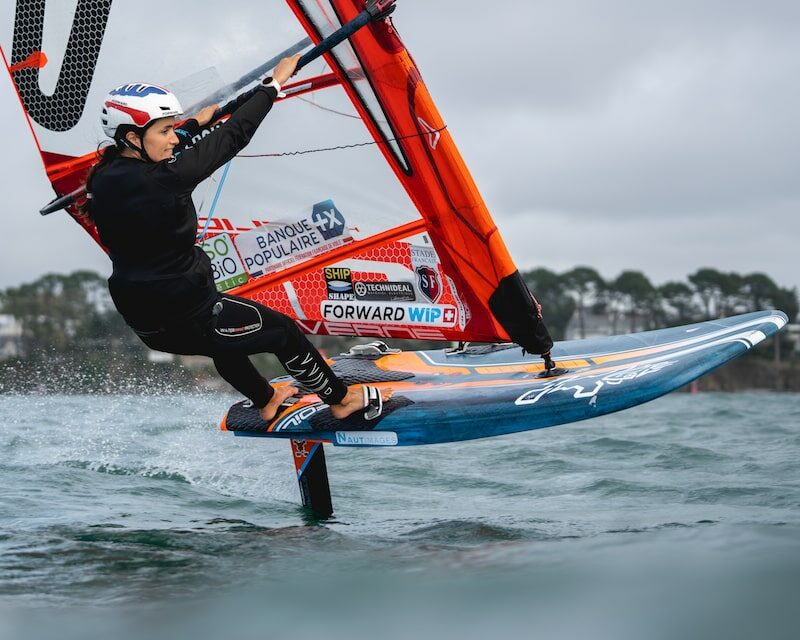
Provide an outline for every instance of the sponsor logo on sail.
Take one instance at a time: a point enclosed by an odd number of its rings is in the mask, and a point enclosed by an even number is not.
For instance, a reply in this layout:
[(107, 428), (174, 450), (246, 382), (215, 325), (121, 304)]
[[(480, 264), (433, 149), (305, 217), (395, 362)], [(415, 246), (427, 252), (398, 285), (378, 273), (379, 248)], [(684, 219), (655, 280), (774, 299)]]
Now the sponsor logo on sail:
[(437, 303), (442, 293), (442, 287), (438, 272), (436, 269), (429, 266), (418, 266), (415, 271), (417, 275), (417, 283), (421, 292), (431, 303)]
[(351, 302), (327, 300), (322, 300), (321, 305), (321, 314), (324, 319), (329, 320), (358, 321), (368, 323), (391, 323), (451, 327), (455, 325), (458, 313), (456, 308), (452, 305), (440, 305), (381, 302), (368, 302), (356, 300)]
[(246, 269), (251, 276), (257, 277), (326, 252), (352, 241), (352, 237), (346, 232), (344, 217), (330, 200), (315, 205), (311, 215), (292, 222), (271, 222), (238, 235), (235, 240), (236, 247), (242, 257)]
[(327, 293), (328, 298), (334, 300), (351, 300), (354, 298), (353, 293), (353, 287), (351, 269), (342, 267), (330, 267), (324, 269), (323, 273), (326, 281)]
[(445, 334), (438, 328), (434, 327), (369, 323), (369, 322), (318, 321), (299, 320), (295, 320), (305, 333), (313, 335), (372, 337), (403, 339), (432, 340), (447, 340)]
[(438, 268), (439, 260), (438, 256), (434, 248), (429, 246), (425, 246), (411, 245), (410, 250), (412, 267), (415, 269), (421, 266), (428, 266), (436, 269)]
[(313, 206), (311, 218), (321, 236), (326, 240), (330, 240), (340, 236), (344, 233), (345, 225), (345, 218), (337, 208), (332, 200), (326, 200), (326, 201), (318, 203)]
[(371, 301), (390, 301), (394, 302), (415, 301), (416, 297), (412, 283), (403, 281), (397, 282), (373, 282), (357, 281), (354, 285), (355, 298), (358, 300)]

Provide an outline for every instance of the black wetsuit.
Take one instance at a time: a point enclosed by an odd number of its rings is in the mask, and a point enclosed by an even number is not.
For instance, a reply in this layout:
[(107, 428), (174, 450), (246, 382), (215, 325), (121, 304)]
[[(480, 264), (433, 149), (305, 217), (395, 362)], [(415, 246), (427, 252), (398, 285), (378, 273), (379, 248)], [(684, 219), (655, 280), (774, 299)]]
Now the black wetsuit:
[[(172, 353), (210, 356), (222, 377), (259, 407), (266, 405), (274, 392), (246, 356), (267, 351), (275, 354), (290, 374), (329, 404), (340, 403), (347, 390), (291, 318), (252, 301), (216, 292), (209, 257), (196, 245), (197, 217), (191, 194), (195, 187), (245, 147), (272, 106), (276, 93), (272, 87), (262, 87), (236, 109), (226, 124), (190, 145), (185, 140), (172, 159), (152, 164), (124, 156), (112, 161), (92, 177), (90, 210), (102, 241), (112, 258), (113, 270), (108, 286), (117, 310), (149, 348)], [(185, 123), (181, 135), (186, 138), (199, 128), (195, 120)]]

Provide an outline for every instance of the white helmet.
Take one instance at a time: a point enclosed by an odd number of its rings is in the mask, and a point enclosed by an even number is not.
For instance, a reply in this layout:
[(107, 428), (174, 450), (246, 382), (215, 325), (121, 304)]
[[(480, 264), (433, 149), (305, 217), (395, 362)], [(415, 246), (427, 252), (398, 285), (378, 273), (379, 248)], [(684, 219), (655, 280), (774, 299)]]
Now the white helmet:
[(102, 110), (101, 123), (105, 134), (113, 139), (117, 137), (118, 127), (125, 125), (135, 129), (145, 128), (149, 123), (160, 118), (182, 115), (183, 110), (176, 96), (166, 89), (155, 85), (139, 83), (132, 83), (123, 85), (111, 91), (105, 98)]

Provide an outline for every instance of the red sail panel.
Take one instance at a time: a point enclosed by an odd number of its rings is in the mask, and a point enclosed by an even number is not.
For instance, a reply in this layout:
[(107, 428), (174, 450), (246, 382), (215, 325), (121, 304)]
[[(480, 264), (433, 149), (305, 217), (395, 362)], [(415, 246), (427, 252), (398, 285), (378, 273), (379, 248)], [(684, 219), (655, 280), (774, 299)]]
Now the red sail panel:
[[(488, 341), (509, 340), (512, 332), (498, 310), (513, 308), (534, 317), (533, 303), (526, 289), (517, 286), (521, 279), (495, 224), (431, 97), (413, 60), (401, 41), (391, 21), (387, 19), (355, 34), (348, 45), (336, 49), (328, 57), (330, 65), (339, 75), (345, 89), (396, 175), (425, 221), (425, 226), (441, 265), (439, 277), (453, 284), (466, 315), (464, 329), (450, 328), (444, 333), (453, 338)], [(364, 0), (286, 0), (310, 35), (316, 41), (364, 9)], [(350, 69), (354, 61), (347, 56), (353, 56), (363, 72), (363, 78), (354, 81)]]

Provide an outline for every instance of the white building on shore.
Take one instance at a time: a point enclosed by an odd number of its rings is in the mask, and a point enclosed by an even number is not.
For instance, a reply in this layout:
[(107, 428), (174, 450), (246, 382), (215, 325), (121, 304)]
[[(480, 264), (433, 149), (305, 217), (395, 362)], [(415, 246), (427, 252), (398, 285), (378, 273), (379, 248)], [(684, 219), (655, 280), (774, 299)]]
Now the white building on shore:
[(606, 313), (598, 314), (586, 309), (584, 312), (583, 325), (583, 335), (581, 335), (580, 318), (579, 311), (575, 311), (569, 321), (566, 328), (565, 335), (565, 340), (574, 340), (584, 338), (591, 338), (604, 337), (612, 335), (612, 327), (610, 315)]
[(18, 322), (14, 316), (6, 314), (0, 314), (0, 361), (12, 358), (22, 356), (22, 337), (23, 329), (21, 323)]

